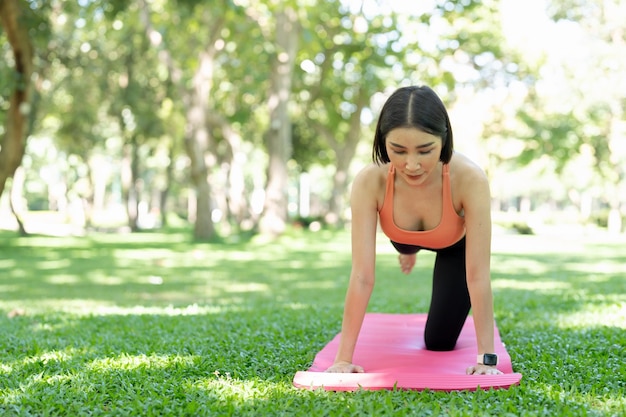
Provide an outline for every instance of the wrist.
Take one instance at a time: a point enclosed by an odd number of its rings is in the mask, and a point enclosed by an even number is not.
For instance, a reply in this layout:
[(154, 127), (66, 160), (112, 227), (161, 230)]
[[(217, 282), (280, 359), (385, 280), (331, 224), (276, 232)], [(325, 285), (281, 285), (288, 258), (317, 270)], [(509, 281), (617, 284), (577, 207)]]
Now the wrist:
[(498, 363), (498, 356), (494, 353), (483, 353), (485, 354), (481, 354), (477, 355), (477, 363), (482, 365), (489, 366), (496, 366)]

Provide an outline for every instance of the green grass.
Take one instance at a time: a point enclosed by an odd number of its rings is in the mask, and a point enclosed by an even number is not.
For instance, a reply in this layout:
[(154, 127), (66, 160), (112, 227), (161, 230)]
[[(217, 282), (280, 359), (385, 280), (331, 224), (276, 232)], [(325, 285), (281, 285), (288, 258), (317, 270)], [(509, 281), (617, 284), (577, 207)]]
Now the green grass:
[[(493, 276), (496, 320), (516, 371), (523, 373), (522, 383), (507, 390), (445, 393), (438, 392), (392, 391), (340, 393), (294, 389), (291, 383), (294, 372), (308, 368), (317, 352), (339, 331), (345, 290), (350, 269), (349, 234), (324, 231), (316, 233), (294, 232), (275, 242), (253, 241), (236, 243), (202, 244), (190, 242), (188, 232), (112, 235), (96, 234), (83, 238), (19, 237), (0, 232), (0, 414), (11, 416), (58, 416), (103, 415), (129, 416), (288, 415), (317, 416), (353, 415), (514, 416), (626, 416), (626, 256), (624, 239), (551, 238), (528, 236), (500, 236), (494, 239)], [(401, 274), (391, 247), (382, 238), (377, 266), (377, 283), (369, 311), (409, 313), (427, 311), (433, 255), (421, 252), (415, 272), (408, 277)]]

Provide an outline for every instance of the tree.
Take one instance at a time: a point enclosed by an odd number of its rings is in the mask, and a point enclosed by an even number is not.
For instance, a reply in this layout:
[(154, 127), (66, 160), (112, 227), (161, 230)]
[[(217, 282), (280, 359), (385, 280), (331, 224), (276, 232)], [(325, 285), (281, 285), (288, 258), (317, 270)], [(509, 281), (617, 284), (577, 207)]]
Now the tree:
[(155, 49), (149, 48), (149, 43), (139, 22), (138, 12), (135, 5), (130, 5), (124, 14), (123, 28), (109, 36), (120, 56), (116, 68), (111, 70), (117, 77), (108, 77), (111, 96), (109, 111), (112, 117), (117, 120), (124, 145), (122, 149), (121, 179), (122, 191), (126, 205), (130, 229), (134, 231), (139, 229), (140, 204), (146, 191), (146, 180), (142, 174), (145, 170), (145, 156), (155, 147), (155, 143), (164, 133), (163, 123), (155, 109), (160, 107), (167, 93), (165, 85), (159, 82), (158, 73), (159, 63)]
[[(498, 79), (498, 64), (502, 64), (499, 38), (489, 30), (495, 14), (491, 1), (437, 1), (434, 8), (418, 16), (335, 0), (315, 4), (305, 0), (222, 0), (214, 2), (195, 0), (139, 0), (135, 2), (107, 1), (29, 3), (35, 12), (49, 18), (54, 31), (42, 59), (49, 68), (42, 103), (43, 115), (33, 137), (51, 137), (68, 163), (64, 165), (68, 189), (75, 193), (85, 182), (83, 170), (91, 169), (89, 191), (82, 196), (94, 206), (103, 201), (104, 192), (117, 196), (121, 176), (131, 229), (137, 229), (138, 202), (149, 198), (152, 205), (159, 186), (162, 215), (169, 188), (182, 202), (190, 189), (194, 204), (190, 204), (195, 239), (209, 240), (217, 233), (260, 226), (262, 232), (281, 233), (287, 221), (287, 192), (300, 173), (325, 164), (328, 174), (327, 221), (340, 224), (344, 213), (351, 166), (364, 133), (370, 126), (385, 94), (403, 84), (428, 83), (454, 99), (455, 85), (474, 83), (476, 90), (490, 85), (488, 81)], [(126, 167), (125, 175), (95, 173), (102, 164), (103, 159), (116, 168)], [(455, 66), (472, 67), (476, 76), (469, 80), (455, 79)], [(265, 205), (261, 222), (253, 196), (264, 189)], [(444, 27), (434, 44), (425, 41), (424, 33)], [(155, 164), (155, 153), (168, 155)], [(153, 177), (169, 178), (156, 186)], [(26, 181), (41, 181), (32, 172)], [(186, 157), (176, 159), (176, 152), (184, 150)], [(188, 207), (183, 201), (181, 212)]]
[[(52, 16), (54, 35), (46, 56), (52, 75), (46, 82), (53, 85), (46, 103), (49, 111), (43, 118), (42, 127), (57, 125), (56, 130), (47, 133), (55, 137), (58, 148), (75, 162), (68, 167), (65, 176), (66, 187), (73, 200), (82, 199), (85, 207), (86, 223), (90, 225), (92, 208), (102, 213), (107, 187), (120, 187), (129, 228), (134, 231), (139, 230), (139, 208), (142, 203), (153, 203), (150, 178), (146, 165), (149, 156), (157, 146), (164, 131), (159, 109), (166, 87), (157, 82), (158, 70), (156, 55), (148, 48), (146, 38), (138, 27), (136, 7), (132, 5), (102, 4), (94, 2), (82, 5), (72, 5), (56, 10)], [(70, 167), (81, 172), (70, 176)], [(107, 165), (112, 165), (117, 169), (110, 169)], [(114, 163), (102, 162), (108, 159)]]
[[(500, 46), (501, 38), (494, 29), (499, 13), (493, 2), (463, 1), (437, 1), (435, 7), (418, 12), (415, 5), (406, 3), (406, 13), (384, 7), (372, 8), (360, 3), (346, 5), (336, 1), (329, 1), (310, 10), (306, 20), (304, 48), (299, 51), (298, 61), (300, 66), (294, 94), (299, 103), (296, 119), (295, 158), (306, 169), (315, 162), (336, 165), (326, 219), (333, 223), (342, 221), (350, 175), (349, 169), (366, 127), (374, 122), (382, 97), (401, 85), (414, 84), (429, 84), (446, 95), (445, 99), (450, 105), (454, 100), (457, 87), (470, 85), (473, 89), (489, 88), (500, 79), (508, 57)], [(471, 77), (461, 76), (470, 73)]]
[(265, 234), (274, 235), (280, 234), (284, 231), (287, 219), (287, 194), (288, 176), (287, 163), (292, 153), (292, 129), (288, 106), (291, 100), (294, 65), (298, 44), (300, 26), (295, 9), (288, 7), (283, 10), (278, 10), (276, 14), (276, 21), (275, 42), (276, 50), (273, 55), (274, 61), (270, 77), (270, 88), (268, 100), (270, 119), (269, 129), (265, 135), (265, 141), (268, 152), (269, 158), (264, 210), (260, 224), (260, 231)]
[(377, 16), (366, 16), (359, 7), (353, 9), (338, 1), (329, 1), (306, 9), (306, 18), (302, 19), (303, 24), (302, 43), (297, 55), (293, 99), (296, 104), (293, 111), (294, 127), (294, 158), (303, 173), (320, 166), (330, 166), (332, 174), (327, 199), (326, 222), (335, 226), (342, 223), (350, 175), (349, 169), (362, 138), (364, 113), (371, 107), (370, 99), (376, 94), (398, 81), (389, 69), (400, 64), (402, 54), (394, 46), (399, 36), (393, 15), (389, 17), (382, 9)]
[[(523, 128), (520, 136), (524, 141), (524, 149), (519, 160), (524, 163), (540, 157), (552, 158), (559, 173), (565, 171), (570, 164), (578, 163), (580, 158), (591, 158), (592, 163), (584, 165), (588, 177), (596, 176), (605, 184), (604, 190), (594, 195), (582, 184), (572, 184), (572, 194), (586, 196), (577, 202), (581, 208), (592, 205), (587, 200), (593, 198), (602, 201), (609, 206), (609, 230), (619, 232), (622, 228), (622, 214), (619, 209), (624, 202), (622, 190), (626, 176), (626, 148), (622, 145), (626, 131), (624, 100), (626, 94), (622, 74), (626, 69), (626, 36), (623, 30), (623, 20), (626, 15), (626, 5), (612, 0), (601, 0), (584, 2), (565, 0), (552, 0), (547, 3), (546, 18), (553, 19), (545, 24), (545, 28), (557, 41), (541, 46), (542, 53), (535, 64), (540, 75), (533, 86), (529, 87), (525, 105), (517, 112)], [(575, 48), (566, 48), (572, 41), (576, 44)]]
[[(235, 214), (235, 218), (241, 221), (245, 207), (242, 163), (246, 160), (240, 128), (244, 121), (248, 123), (250, 132), (259, 131), (258, 126), (252, 127), (253, 113), (249, 102), (245, 102), (263, 85), (266, 73), (255, 68), (252, 72), (248, 62), (259, 60), (249, 49), (256, 46), (248, 36), (258, 30), (256, 23), (244, 13), (254, 13), (255, 7), (245, 9), (228, 0), (207, 6), (200, 2), (192, 0), (179, 0), (173, 4), (153, 5), (160, 8), (159, 13), (151, 13), (148, 3), (140, 2), (140, 7), (143, 11), (145, 33), (166, 64), (167, 83), (171, 85), (170, 95), (174, 103), (182, 103), (181, 111), (185, 119), (184, 138), (185, 149), (189, 160), (189, 171), (195, 194), (194, 237), (200, 240), (211, 239), (216, 232), (212, 217), (214, 213), (223, 213), (228, 220), (231, 209)], [(189, 29), (190, 37), (178, 36), (177, 28), (183, 25)], [(264, 94), (258, 94), (261, 101)]]
[(14, 61), (14, 80), (8, 106), (3, 135), (0, 139), (0, 196), (4, 190), (7, 179), (11, 177), (20, 165), (24, 154), (27, 135), (28, 131), (30, 104), (32, 93), (32, 77), (34, 70), (33, 58), (34, 54), (33, 48), (29, 35), (29, 29), (27, 25), (25, 13), (27, 8), (26, 2), (18, 0), (1, 0), (0, 5), (0, 24), (5, 32), (12, 49)]
[[(569, 0), (553, 0), (548, 3), (548, 15), (558, 23), (576, 23), (584, 34), (584, 45), (589, 53), (575, 61), (568, 75), (572, 82), (571, 88), (580, 99), (575, 102), (580, 105), (574, 110), (580, 122), (577, 136), (582, 144), (590, 146), (596, 161), (597, 172), (606, 184), (605, 197), (609, 205), (608, 230), (614, 233), (620, 233), (623, 228), (623, 218), (625, 214), (621, 207), (626, 204), (623, 191), (626, 187), (626, 146), (623, 145), (626, 135), (626, 87), (623, 82), (623, 74), (626, 69), (626, 34), (623, 23), (626, 18), (626, 4), (617, 0), (596, 0), (585, 2)], [(584, 152), (585, 147), (580, 146), (576, 149), (579, 153)], [(590, 60), (589, 54), (595, 58)]]

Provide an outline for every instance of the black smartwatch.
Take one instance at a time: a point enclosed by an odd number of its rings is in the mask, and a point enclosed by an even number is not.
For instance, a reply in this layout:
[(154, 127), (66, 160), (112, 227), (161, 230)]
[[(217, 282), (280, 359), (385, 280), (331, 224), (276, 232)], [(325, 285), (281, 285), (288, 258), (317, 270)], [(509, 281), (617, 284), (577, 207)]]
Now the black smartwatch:
[(496, 354), (486, 353), (485, 354), (477, 356), (477, 363), (489, 366), (496, 366), (498, 362), (498, 357)]

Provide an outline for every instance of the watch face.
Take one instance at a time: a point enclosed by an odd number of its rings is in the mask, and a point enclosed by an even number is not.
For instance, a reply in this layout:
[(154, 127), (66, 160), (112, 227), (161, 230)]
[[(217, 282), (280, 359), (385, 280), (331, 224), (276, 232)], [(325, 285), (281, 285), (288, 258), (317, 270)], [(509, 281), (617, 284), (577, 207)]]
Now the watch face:
[(483, 359), (483, 361), (484, 365), (493, 366), (497, 365), (497, 361), (498, 359), (497, 355), (493, 354), (484, 354)]

